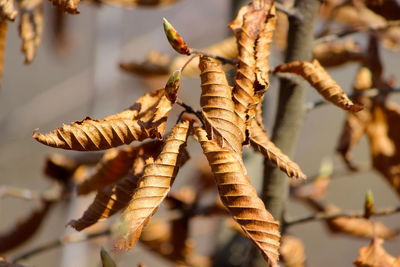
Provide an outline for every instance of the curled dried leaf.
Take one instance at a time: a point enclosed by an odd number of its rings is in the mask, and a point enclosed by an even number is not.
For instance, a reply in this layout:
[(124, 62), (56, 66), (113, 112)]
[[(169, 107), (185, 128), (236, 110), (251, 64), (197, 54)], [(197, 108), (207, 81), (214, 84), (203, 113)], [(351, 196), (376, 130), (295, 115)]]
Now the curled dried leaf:
[(140, 179), (137, 187), (131, 198), (129, 204), (124, 211), (120, 223), (121, 233), (115, 243), (115, 250), (122, 250), (132, 248), (136, 243), (141, 233), (143, 228), (148, 222), (168, 193), (172, 184), (183, 161), (185, 156), (184, 149), (189, 132), (190, 125), (189, 121), (182, 121), (173, 128), (171, 133), (165, 141), (161, 152), (154, 162), (148, 161), (144, 168), (143, 175)]
[(52, 154), (47, 157), (44, 169), (44, 173), (49, 177), (63, 184), (67, 184), (70, 182), (71, 178), (74, 174), (75, 170), (80, 166), (73, 159), (68, 157), (61, 154), (55, 154), (57, 153), (53, 154)]
[(146, 158), (151, 156), (155, 156), (159, 154), (162, 142), (157, 140), (155, 140), (136, 147), (128, 147), (118, 150), (114, 149), (106, 152), (100, 162), (96, 165), (94, 173), (82, 183), (77, 186), (77, 191), (78, 195), (84, 195), (96, 190), (99, 190), (107, 186), (116, 182), (128, 174), (128, 173), (133, 167), (135, 174), (142, 172), (142, 158)]
[(164, 17), (163, 22), (164, 31), (168, 40), (168, 41), (174, 50), (181, 54), (188, 55), (192, 54), (187, 44), (183, 39), (181, 36), (169, 22), (168, 22)]
[(69, 125), (65, 125), (47, 134), (34, 133), (33, 136), (37, 141), (46, 145), (58, 148), (82, 151), (94, 151), (107, 149), (136, 141), (141, 141), (147, 138), (160, 138), (164, 131), (169, 110), (171, 109), (172, 103), (163, 94), (163, 89), (145, 95), (139, 99), (132, 107), (119, 113), (108, 116), (100, 120), (94, 120), (88, 117), (81, 121), (75, 122)]
[(395, 265), (395, 258), (386, 252), (383, 246), (384, 239), (380, 238), (373, 238), (370, 244), (367, 246), (360, 248), (359, 253), (359, 257), (354, 261), (354, 265), (358, 267), (398, 267), (398, 265)]
[(330, 42), (326, 43), (322, 43), (314, 47), (313, 52), (313, 58), (317, 60), (322, 66), (327, 67), (334, 67), (342, 65), (351, 62), (359, 62), (363, 61), (365, 56), (362, 47), (358, 44), (352, 40), (348, 40), (345, 42), (340, 42), (332, 43)]
[(52, 206), (52, 202), (43, 201), (40, 207), (36, 209), (27, 217), (22, 220), (18, 223), (11, 229), (5, 232), (0, 235), (0, 253), (4, 253), (17, 247), (30, 239), (38, 230), (44, 221), (46, 216), (50, 210)]
[(180, 1), (178, 0), (96, 0), (96, 2), (98, 1), (105, 4), (118, 6), (127, 7), (160, 7), (162, 6), (171, 4)]
[(129, 176), (119, 181), (115, 184), (109, 186), (99, 191), (96, 196), (93, 202), (87, 209), (82, 216), (82, 217), (77, 220), (72, 220), (67, 224), (72, 227), (78, 231), (80, 231), (98, 222), (106, 219), (110, 217), (119, 211), (126, 207), (130, 200), (131, 196), (135, 189), (140, 175), (138, 174)]
[[(138, 62), (120, 63), (119, 65), (122, 70), (141, 76), (148, 77), (156, 76), (161, 75), (168, 75), (170, 71), (169, 66), (171, 62), (171, 58), (169, 56), (156, 51), (151, 51), (143, 62), (136, 63)], [(179, 68), (184, 64), (182, 63), (175, 69)], [(188, 60), (186, 56), (183, 56), (184, 60)]]
[[(14, 21), (18, 13), (14, 6), (14, 0), (3, 0), (1, 1), (0, 2), (0, 18), (2, 21), (5, 20)], [(3, 21), (2, 23), (4, 23)]]
[(22, 40), (22, 50), (25, 55), (25, 63), (27, 64), (31, 63), (35, 56), (39, 47), (42, 38), (44, 22), (43, 19), (43, 10), (42, 3), (33, 1), (33, 3), (29, 3), (28, 4), (26, 0), (21, 2), (21, 14), (19, 28), (19, 33)]
[(62, 11), (63, 11), (70, 14), (79, 14), (78, 5), (80, 1), (81, 0), (49, 0), (53, 5)]
[(300, 239), (293, 236), (288, 235), (284, 235), (281, 242), (282, 244), (280, 249), (281, 257), (282, 262), (284, 263), (286, 267), (304, 267), (306, 259), (303, 242)]
[(228, 83), (224, 72), (220, 64), (215, 60), (209, 57), (201, 56), (199, 67), (201, 71), (201, 82), (202, 92), (200, 100), (200, 104), (202, 108), (208, 134), (219, 143), (222, 148), (226, 146), (238, 153), (241, 153), (244, 137), (242, 134), (240, 123), (242, 122), (235, 113), (235, 106), (232, 100), (232, 89)]
[(275, 145), (268, 137), (266, 132), (259, 124), (254, 118), (250, 123), (250, 142), (253, 147), (260, 152), (267, 158), (275, 165), (287, 174), (289, 177), (305, 179), (306, 175), (302, 172), (299, 166), (294, 162), (277, 147)]
[(279, 224), (266, 209), (264, 204), (258, 196), (254, 187), (252, 187), (241, 159), (238, 154), (220, 146), (215, 141), (207, 139), (207, 134), (205, 130), (201, 128), (196, 128), (195, 131), (197, 138), (201, 145), (210, 165), (216, 181), (221, 199), (224, 204), (228, 209), (232, 216), (238, 223), (247, 236), (257, 247), (271, 266), (278, 266), (279, 249), (280, 241)]
[(343, 90), (324, 69), (316, 59), (311, 62), (296, 61), (285, 64), (280, 65), (275, 68), (275, 72), (288, 73), (292, 73), (301, 76), (305, 79), (328, 101), (345, 110), (348, 110), (352, 112), (357, 112), (362, 110), (362, 106), (353, 103), (347, 96)]

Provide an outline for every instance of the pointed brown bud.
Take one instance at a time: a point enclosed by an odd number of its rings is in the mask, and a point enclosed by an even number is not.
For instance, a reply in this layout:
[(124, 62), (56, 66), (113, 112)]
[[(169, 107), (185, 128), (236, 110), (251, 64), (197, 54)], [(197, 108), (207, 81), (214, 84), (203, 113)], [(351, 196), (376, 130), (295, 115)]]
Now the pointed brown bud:
[(170, 44), (174, 50), (181, 54), (190, 55), (191, 53), (189, 48), (187, 44), (183, 39), (181, 36), (169, 22), (164, 18), (163, 21), (164, 31)]

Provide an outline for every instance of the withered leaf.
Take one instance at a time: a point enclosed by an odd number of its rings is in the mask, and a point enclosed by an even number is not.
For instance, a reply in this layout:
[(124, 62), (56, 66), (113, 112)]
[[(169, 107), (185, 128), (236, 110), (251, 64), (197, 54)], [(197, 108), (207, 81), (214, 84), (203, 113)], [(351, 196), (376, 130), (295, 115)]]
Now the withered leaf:
[(136, 243), (141, 233), (143, 228), (148, 222), (168, 193), (173, 182), (182, 163), (184, 155), (184, 149), (190, 130), (190, 125), (189, 121), (182, 121), (173, 128), (171, 133), (165, 141), (161, 152), (154, 162), (148, 161), (144, 168), (143, 175), (139, 181), (136, 189), (132, 196), (130, 201), (123, 213), (120, 224), (121, 233), (116, 241), (114, 246), (116, 250), (122, 250), (132, 248)]
[(71, 227), (75, 228), (78, 232), (98, 222), (106, 219), (113, 215), (125, 207), (129, 203), (131, 196), (135, 189), (140, 175), (136, 174), (137, 175), (131, 175), (119, 181), (118, 182), (103, 189), (98, 192), (93, 202), (87, 209), (82, 216), (82, 217), (77, 220), (73, 220), (68, 223)]
[(359, 257), (354, 261), (354, 265), (358, 267), (399, 267), (399, 265), (395, 262), (395, 258), (386, 252), (383, 246), (383, 239), (379, 238), (373, 238), (368, 246), (360, 248), (359, 253)]
[[(133, 61), (125, 63), (120, 63), (119, 65), (122, 70), (126, 71), (140, 76), (149, 77), (161, 75), (168, 75), (170, 71), (169, 70), (169, 66), (171, 59), (169, 56), (156, 51), (151, 51), (147, 56), (143, 62), (137, 62)], [(187, 56), (183, 56), (185, 60), (187, 60)], [(180, 68), (183, 64), (177, 67)]]
[(177, 2), (180, 0), (99, 0), (100, 3), (125, 7), (159, 7)]
[(166, 98), (162, 89), (146, 94), (137, 100), (137, 102), (130, 108), (119, 113), (108, 116), (100, 120), (94, 120), (88, 117), (81, 121), (75, 122), (69, 125), (65, 125), (47, 134), (34, 133), (33, 136), (36, 140), (46, 145), (58, 148), (82, 151), (94, 151), (107, 149), (136, 141), (141, 141), (147, 138), (160, 138), (164, 131), (169, 110), (171, 109), (172, 103)]
[(219, 143), (222, 148), (226, 146), (238, 153), (241, 153), (242, 147), (242, 143), (244, 140), (239, 124), (241, 121), (235, 113), (235, 106), (232, 100), (232, 89), (228, 83), (224, 72), (220, 64), (215, 60), (209, 57), (201, 56), (199, 67), (201, 71), (201, 84), (202, 92), (200, 100), (200, 104), (202, 108), (208, 134)]
[[(94, 173), (83, 182), (77, 186), (77, 191), (78, 195), (84, 195), (96, 190), (99, 190), (107, 186), (116, 182), (128, 174), (129, 171), (133, 168), (135, 160), (139, 157), (143, 157), (144, 154), (151, 155), (158, 155), (162, 142), (157, 140), (155, 140), (136, 147), (127, 147), (119, 150), (115, 149), (106, 152), (100, 162), (96, 165)], [(134, 170), (134, 173), (139, 173), (142, 171), (140, 170)]]
[(245, 169), (241, 159), (237, 154), (228, 149), (220, 147), (215, 141), (207, 139), (207, 134), (205, 130), (201, 128), (196, 128), (195, 131), (197, 137), (209, 162), (216, 181), (221, 199), (224, 204), (228, 209), (232, 216), (239, 224), (247, 236), (257, 247), (271, 266), (278, 266), (277, 261), (278, 261), (280, 240), (279, 224), (266, 209), (264, 203), (257, 195), (255, 188), (251, 185)]
[(44, 169), (44, 173), (49, 177), (65, 185), (69, 183), (75, 171), (79, 166), (73, 159), (63, 155), (55, 153), (47, 156), (45, 165)]
[(281, 242), (282, 244), (280, 249), (281, 257), (282, 262), (284, 263), (286, 267), (304, 267), (306, 259), (303, 242), (298, 238), (293, 236), (288, 235), (284, 235)]
[(361, 62), (365, 56), (362, 47), (350, 39), (344, 42), (338, 42), (332, 43), (330, 42), (326, 43), (322, 43), (314, 47), (313, 52), (313, 58), (317, 60), (322, 66), (327, 67), (336, 67), (345, 64), (349, 62)]
[(79, 14), (78, 5), (80, 1), (81, 0), (49, 0), (53, 5), (62, 11), (63, 11), (70, 14)]
[(38, 230), (44, 221), (46, 216), (50, 210), (52, 206), (53, 202), (43, 201), (40, 207), (35, 209), (29, 216), (23, 219), (19, 222), (11, 229), (1, 234), (0, 235), (0, 253), (4, 253), (17, 247), (29, 240)]
[(315, 58), (312, 62), (296, 61), (285, 64), (280, 65), (275, 68), (275, 72), (288, 73), (292, 73), (300, 76), (307, 80), (326, 100), (345, 110), (348, 110), (353, 112), (357, 112), (361, 110), (362, 106), (353, 103), (347, 96), (343, 90), (324, 69)]
[(19, 31), (20, 37), (22, 41), (22, 50), (25, 55), (25, 63), (27, 64), (31, 63), (35, 56), (39, 47), (42, 37), (44, 24), (43, 17), (43, 6), (41, 1), (32, 1), (24, 0), (20, 2), (21, 12), (20, 18)]
[(259, 124), (255, 119), (252, 119), (250, 123), (249, 133), (250, 137), (250, 142), (254, 149), (258, 150), (266, 157), (275, 165), (283, 171), (290, 177), (295, 178), (300, 178), (305, 179), (306, 175), (302, 172), (299, 166), (294, 162), (277, 147), (275, 145), (268, 137), (266, 132)]
[(2, 22), (3, 24), (4, 20), (14, 21), (18, 13), (14, 6), (14, 1), (12, 0), (1, 0), (0, 3), (0, 19)]

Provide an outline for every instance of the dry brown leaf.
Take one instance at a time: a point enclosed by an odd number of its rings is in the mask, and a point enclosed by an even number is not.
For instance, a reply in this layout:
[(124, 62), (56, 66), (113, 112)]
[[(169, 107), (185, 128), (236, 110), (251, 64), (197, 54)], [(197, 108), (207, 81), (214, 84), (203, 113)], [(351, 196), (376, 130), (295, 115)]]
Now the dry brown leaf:
[(6, 231), (0, 235), (0, 253), (4, 253), (15, 248), (29, 240), (36, 233), (40, 227), (53, 204), (52, 202), (43, 201), (40, 207), (36, 209), (27, 217), (18, 222), (13, 228)]
[(35, 56), (39, 47), (42, 37), (44, 24), (43, 17), (43, 7), (42, 2), (37, 0), (33, 1), (24, 0), (20, 2), (21, 14), (19, 27), (19, 31), (20, 37), (22, 41), (22, 50), (25, 55), (25, 64), (31, 63)]
[(335, 67), (351, 62), (361, 62), (364, 58), (364, 53), (362, 47), (350, 39), (344, 42), (338, 42), (332, 43), (330, 42), (326, 43), (322, 43), (314, 47), (313, 52), (313, 58), (317, 60), (322, 66), (327, 67)]
[(79, 166), (73, 159), (61, 154), (56, 153), (49, 155), (46, 159), (46, 161), (44, 169), (44, 173), (49, 177), (65, 185), (69, 183), (75, 171)]
[(119, 211), (126, 207), (130, 200), (131, 196), (135, 189), (140, 176), (139, 173), (135, 175), (131, 175), (119, 181), (115, 184), (109, 186), (99, 191), (96, 196), (92, 203), (78, 220), (73, 220), (68, 223), (71, 227), (75, 228), (78, 232), (98, 222), (106, 219), (113, 215)]
[(257, 194), (255, 188), (251, 186), (250, 182), (240, 156), (228, 149), (221, 148), (215, 141), (207, 139), (207, 134), (205, 130), (201, 128), (195, 128), (196, 135), (211, 166), (218, 188), (221, 199), (230, 212), (233, 218), (239, 223), (246, 235), (260, 250), (265, 258), (271, 266), (278, 266), (277, 262), (279, 255), (279, 241), (280, 237), (279, 228), (279, 224), (266, 209), (264, 204)]
[(375, 169), (383, 175), (395, 191), (400, 195), (400, 126), (400, 107), (393, 103), (384, 103), (383, 105), (375, 104), (371, 111), (371, 121), (368, 122), (366, 133), (368, 137), (370, 145), (372, 159), (372, 163)]
[(360, 111), (362, 107), (358, 105), (353, 103), (347, 96), (343, 90), (324, 69), (317, 60), (313, 60), (312, 62), (296, 61), (285, 64), (280, 65), (275, 68), (275, 72), (288, 73), (295, 74), (301, 76), (305, 79), (328, 101), (345, 110), (356, 112)]
[[(168, 75), (170, 72), (169, 66), (171, 63), (171, 58), (167, 55), (161, 53), (157, 51), (151, 51), (143, 62), (138, 63), (134, 61), (127, 63), (120, 63), (119, 65), (122, 70), (141, 76), (148, 77), (163, 75)], [(175, 70), (180, 68), (183, 64), (177, 68), (173, 70)], [(183, 57), (187, 60), (187, 56)]]
[(8, 22), (3, 20), (4, 21), (0, 21), (0, 88), (1, 86), (3, 81), (4, 69), (4, 62), (6, 45), (6, 41), (8, 25)]
[(122, 250), (132, 248), (136, 243), (140, 235), (143, 228), (148, 222), (168, 193), (185, 156), (184, 149), (190, 130), (190, 125), (189, 121), (182, 121), (173, 128), (171, 133), (165, 141), (161, 152), (154, 162), (148, 161), (144, 168), (143, 175), (140, 179), (137, 187), (131, 198), (129, 204), (123, 213), (120, 224), (121, 233), (116, 241), (114, 246), (116, 250)]
[(201, 56), (199, 67), (201, 71), (201, 82), (202, 92), (200, 102), (203, 111), (202, 113), (205, 120), (207, 131), (211, 137), (219, 143), (222, 148), (226, 146), (238, 153), (241, 153), (242, 147), (242, 143), (245, 139), (243, 135), (241, 135), (241, 127), (239, 124), (241, 121), (235, 113), (235, 106), (232, 100), (232, 89), (228, 83), (224, 72), (220, 64), (215, 60), (209, 57)]
[(398, 267), (398, 265), (395, 265), (395, 258), (391, 256), (391, 255), (387, 253), (382, 245), (384, 240), (380, 238), (373, 238), (368, 246), (360, 248), (359, 253), (359, 257), (354, 261), (354, 265), (358, 267)]
[(83, 120), (59, 128), (47, 134), (34, 133), (33, 136), (36, 140), (46, 145), (58, 148), (82, 151), (94, 151), (107, 149), (136, 141), (141, 141), (147, 138), (160, 138), (164, 131), (169, 109), (172, 107), (171, 102), (164, 96), (163, 88), (147, 94), (137, 100), (135, 104), (130, 108), (124, 111), (106, 117), (101, 120), (94, 120), (87, 117)]
[(260, 152), (267, 158), (275, 165), (287, 174), (289, 177), (305, 179), (306, 175), (302, 172), (299, 166), (294, 162), (277, 147), (275, 145), (268, 137), (266, 131), (261, 127), (257, 121), (253, 119), (250, 123), (250, 142), (253, 147)]
[(4, 21), (5, 20), (14, 21), (18, 13), (14, 6), (14, 0), (1, 0), (0, 3), (0, 20)]
[(84, 195), (96, 190), (99, 190), (107, 186), (116, 182), (128, 174), (131, 169), (135, 167), (134, 173), (137, 174), (142, 172), (142, 166), (134, 166), (134, 163), (139, 164), (144, 160), (137, 161), (137, 159), (144, 156), (146, 153), (148, 158), (151, 155), (155, 156), (159, 154), (162, 144), (162, 142), (158, 140), (154, 140), (137, 147), (127, 147), (119, 150), (115, 149), (106, 152), (100, 162), (96, 165), (94, 173), (83, 182), (77, 186), (77, 191), (78, 195)]
[(378, 0), (380, 1), (374, 0), (366, 0), (362, 1), (364, 2), (367, 8), (368, 8), (377, 14), (378, 14), (384, 17), (388, 20), (399, 20), (400, 18), (400, 5), (398, 1), (394, 0)]
[(84, 195), (89, 193), (93, 191), (99, 190), (117, 181), (127, 175), (129, 171), (132, 167), (134, 159), (138, 150), (133, 147), (128, 147), (119, 150), (117, 149), (113, 149), (106, 152), (100, 162), (96, 165), (94, 173), (89, 177), (82, 183), (77, 186), (77, 191), (78, 195)]
[(288, 235), (284, 235), (281, 242), (282, 244), (280, 248), (281, 259), (283, 263), (284, 263), (286, 267), (304, 267), (306, 259), (303, 242), (300, 239), (293, 236)]
[[(264, 71), (268, 69), (268, 62), (264, 62), (266, 66), (260, 60), (265, 60), (269, 51), (258, 51), (259, 47), (257, 45), (259, 38), (266, 38), (259, 41), (259, 45), (271, 43), (271, 34), (275, 24), (275, 18), (272, 18), (268, 25), (268, 14), (270, 10), (274, 15), (274, 5), (269, 2), (262, 1), (263, 8), (258, 8), (251, 3), (241, 8), (235, 20), (231, 22), (229, 26), (232, 30), (237, 39), (238, 51), (238, 64), (235, 79), (235, 85), (233, 91), (233, 99), (235, 103), (235, 110), (241, 121), (239, 125), (245, 137), (246, 125), (247, 120), (255, 115), (255, 110), (256, 104), (261, 100), (263, 92), (267, 89), (261, 85), (267, 83), (262, 79), (266, 78)], [(256, 73), (260, 73), (260, 66), (262, 66), (263, 75), (256, 76)], [(252, 114), (249, 114), (249, 109), (251, 105)], [(260, 58), (259, 62), (257, 64), (257, 56)], [(259, 91), (256, 97), (255, 96), (256, 91)], [(260, 77), (260, 81), (256, 80)], [(257, 81), (258, 85), (255, 87)], [(262, 31), (262, 37), (260, 34)]]
[(72, 14), (79, 14), (78, 5), (80, 1), (81, 0), (49, 0), (52, 4), (60, 10), (67, 13)]

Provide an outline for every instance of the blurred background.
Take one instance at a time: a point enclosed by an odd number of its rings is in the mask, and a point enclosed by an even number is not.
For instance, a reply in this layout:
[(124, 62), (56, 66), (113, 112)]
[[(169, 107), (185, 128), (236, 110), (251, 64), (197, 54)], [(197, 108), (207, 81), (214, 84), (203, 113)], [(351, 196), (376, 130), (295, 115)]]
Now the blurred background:
[[(167, 78), (148, 81), (120, 70), (118, 65), (120, 61), (143, 60), (151, 49), (174, 55), (162, 31), (162, 17), (167, 18), (178, 30), (192, 47), (201, 48), (222, 40), (230, 34), (227, 25), (231, 19), (231, 0), (185, 0), (166, 7), (125, 9), (113, 7), (80, 4), (80, 15), (66, 15), (65, 42), (57, 44), (54, 37), (55, 8), (45, 2), (45, 30), (39, 52), (31, 65), (24, 65), (23, 55), (20, 51), (21, 42), (18, 36), (17, 23), (10, 23), (7, 37), (4, 79), (0, 94), (0, 185), (9, 185), (41, 191), (50, 185), (43, 175), (44, 159), (49, 153), (60, 152), (70, 155), (77, 153), (60, 151), (39, 144), (31, 136), (34, 129), (39, 128), (41, 132), (47, 132), (66, 123), (82, 119), (87, 116), (98, 118), (117, 112), (131, 105), (135, 99), (152, 89), (163, 86)], [(317, 174), (323, 157), (333, 158), (335, 171), (346, 169), (334, 152), (345, 116), (344, 112), (330, 104), (307, 113), (294, 159), (308, 176)], [(303, 240), (307, 257), (307, 266), (350, 266), (357, 256), (359, 248), (367, 244), (369, 240), (329, 234), (321, 222), (311, 222), (289, 228), (289, 232)], [(372, 170), (332, 180), (326, 199), (344, 210), (361, 210), (365, 193), (369, 188), (374, 192), (376, 209), (397, 206), (399, 202), (397, 197), (382, 178)], [(109, 250), (113, 242), (108, 236), (87, 242), (67, 245), (46, 252), (22, 262), (27, 266), (100, 266), (99, 250), (101, 246)], [(94, 196), (90, 194), (87, 198), (73, 199), (67, 203), (60, 203), (52, 210), (36, 235), (28, 242), (5, 255), (10, 257), (65, 234), (74, 233), (73, 229), (64, 227), (67, 222), (80, 216)], [(13, 226), (18, 219), (28, 215), (37, 203), (11, 198), (2, 198), (0, 202), (0, 230), (5, 232)], [(196, 218), (190, 227), (200, 253), (206, 255), (214, 250), (216, 232), (220, 232), (217, 223), (218, 219)], [(144, 262), (148, 266), (173, 266), (139, 246), (133, 250), (114, 256), (119, 266), (136, 266), (138, 262)], [(195, 108), (199, 108), (200, 82), (199, 78), (184, 77), (179, 94), (180, 98)], [(204, 159), (194, 141), (190, 140), (189, 145), (192, 159), (182, 170), (177, 179), (178, 184), (188, 183), (198, 162)], [(356, 64), (348, 64), (343, 67), (330, 69), (330, 73), (345, 90), (349, 91), (357, 68)], [(266, 122), (268, 130), (272, 128), (278, 90), (278, 80), (272, 77), (272, 85), (267, 93)], [(391, 75), (396, 77), (400, 68), (399, 54), (381, 48), (386, 78)], [(262, 174), (263, 157), (250, 153), (246, 162), (250, 176), (255, 185), (259, 185)], [(365, 136), (354, 152), (354, 160), (367, 166), (370, 161), (368, 144)], [(292, 218), (313, 213), (295, 201), (289, 201), (287, 215)], [(400, 255), (400, 241), (396, 238), (386, 241), (384, 248), (393, 255)], [(378, 218), (392, 228), (399, 229), (400, 214)], [(282, 53), (274, 48), (271, 61), (272, 67), (282, 62)], [(319, 100), (320, 96), (310, 89), (307, 97), (308, 101)], [(367, 42), (365, 36), (355, 34), (354, 38), (364, 46)], [(400, 104), (400, 97), (393, 95), (391, 99)], [(176, 115), (170, 121), (175, 122)]]

